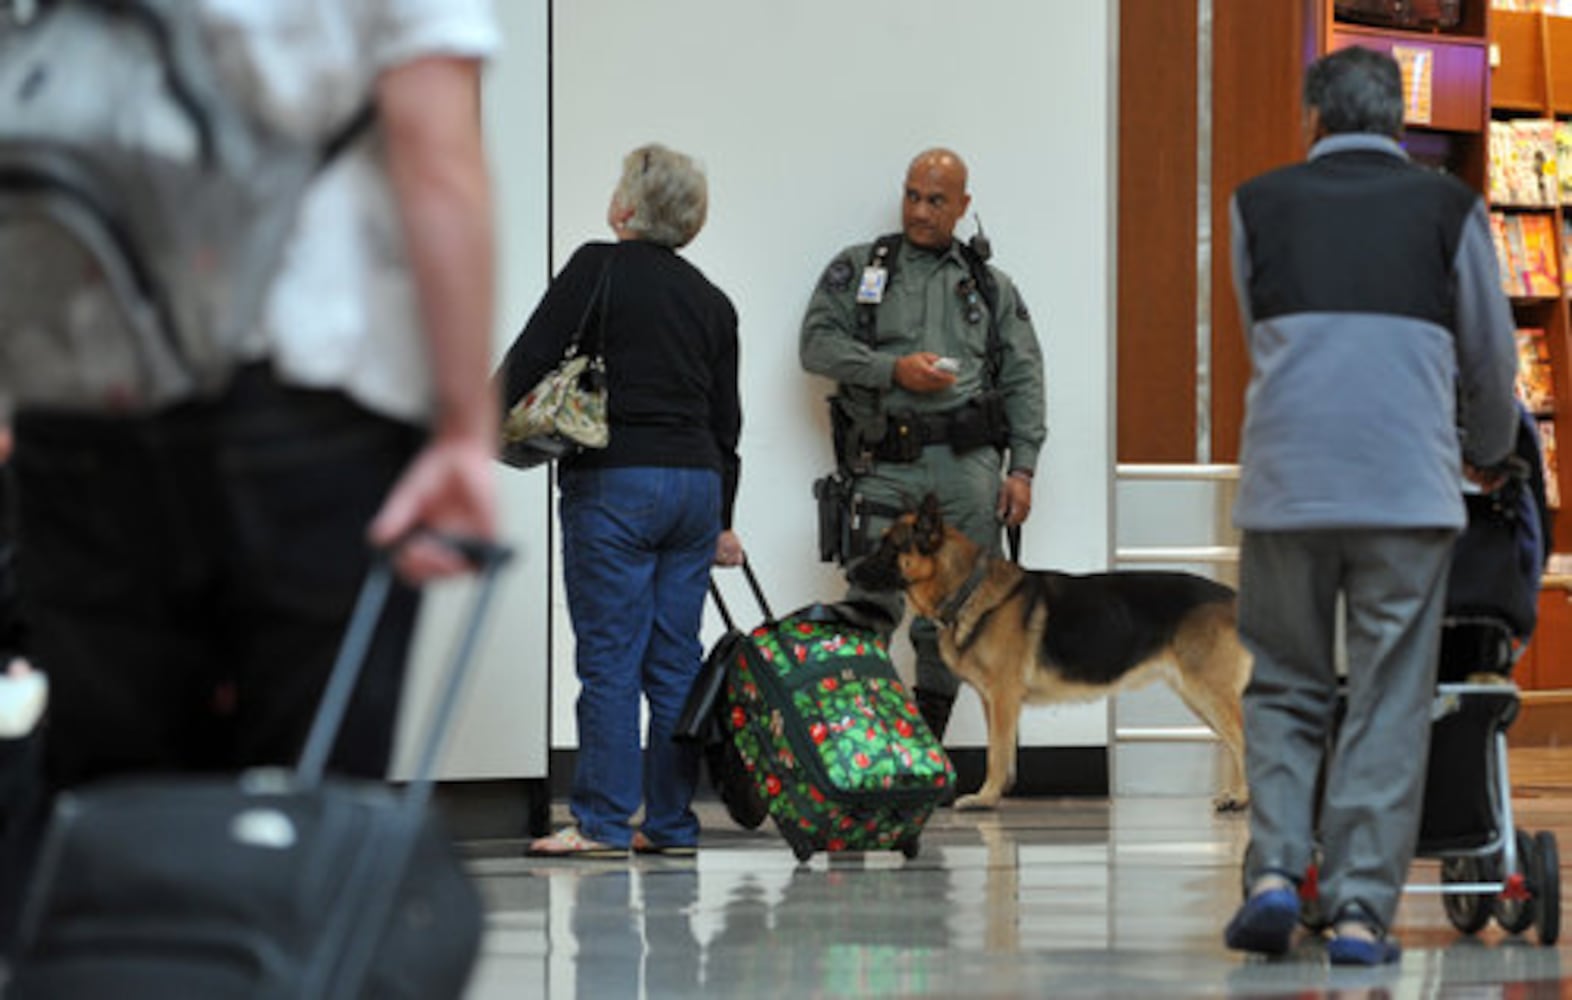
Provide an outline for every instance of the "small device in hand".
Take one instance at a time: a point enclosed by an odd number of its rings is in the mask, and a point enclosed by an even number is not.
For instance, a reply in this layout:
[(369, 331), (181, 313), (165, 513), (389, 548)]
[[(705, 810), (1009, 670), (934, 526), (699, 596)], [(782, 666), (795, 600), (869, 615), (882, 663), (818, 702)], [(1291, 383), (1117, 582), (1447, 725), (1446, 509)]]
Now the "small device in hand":
[(960, 368), (960, 364), (958, 360), (952, 357), (940, 357), (933, 365), (935, 370), (947, 373), (953, 375), (958, 374)]

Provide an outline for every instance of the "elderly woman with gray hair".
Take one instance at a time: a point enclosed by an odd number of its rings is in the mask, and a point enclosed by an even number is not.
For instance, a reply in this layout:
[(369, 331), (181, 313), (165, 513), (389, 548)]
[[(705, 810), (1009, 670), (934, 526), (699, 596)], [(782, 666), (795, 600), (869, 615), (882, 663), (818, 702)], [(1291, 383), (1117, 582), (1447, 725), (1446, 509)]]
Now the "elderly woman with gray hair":
[[(695, 238), (706, 218), (707, 190), (704, 174), (690, 157), (651, 143), (627, 155), (606, 218), (618, 241), (583, 244), (551, 284), (505, 363), (504, 400), (516, 399), (558, 362), (582, 317), (591, 340), (603, 329), (611, 443), (561, 462), (558, 475), (566, 594), (576, 640), (578, 752), (570, 803), (574, 824), (530, 844), (531, 855), (625, 858), (630, 850), (646, 853), (693, 853), (700, 829), (691, 805), (700, 770), (697, 751), (670, 738), (701, 661), (700, 628), (710, 566), (740, 564), (742, 548), (730, 525), (740, 466), (737, 313), (728, 298), (675, 251)], [(640, 696), (649, 702), (649, 732), (640, 750)], [(645, 816), (638, 832), (630, 824), (642, 804)]]

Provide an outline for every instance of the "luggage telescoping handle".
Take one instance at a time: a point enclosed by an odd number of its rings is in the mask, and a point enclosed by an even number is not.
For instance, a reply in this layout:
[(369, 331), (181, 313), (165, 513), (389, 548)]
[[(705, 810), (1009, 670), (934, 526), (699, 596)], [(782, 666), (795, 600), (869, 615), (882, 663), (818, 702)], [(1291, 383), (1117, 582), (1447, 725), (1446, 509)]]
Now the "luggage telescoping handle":
[[(749, 561), (744, 557), (741, 568), (756, 601), (767, 622), (774, 622), (775, 618), (760, 586)], [(709, 587), (710, 593), (728, 630), (737, 631), (736, 623), (716, 584), (712, 572)]]
[[(331, 752), (377, 629), (394, 578), (391, 549), (377, 551), (357, 600), (296, 770), (301, 785), (308, 788), (320, 785)], [(497, 583), (498, 575), (514, 554), (507, 546), (474, 539), (428, 535), (455, 549), (473, 565), (479, 573), (466, 619), (445, 674), (440, 696), (421, 747), (414, 774), (406, 793), (413, 808), (422, 808), (429, 793), (436, 760), (459, 699)]]

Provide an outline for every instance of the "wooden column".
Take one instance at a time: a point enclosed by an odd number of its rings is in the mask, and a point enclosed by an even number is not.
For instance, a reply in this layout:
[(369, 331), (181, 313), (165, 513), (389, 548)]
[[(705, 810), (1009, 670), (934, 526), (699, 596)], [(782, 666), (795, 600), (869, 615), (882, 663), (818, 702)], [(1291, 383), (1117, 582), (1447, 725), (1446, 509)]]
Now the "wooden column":
[(1234, 189), (1251, 177), (1302, 158), (1306, 152), (1303, 136), (1301, 102), (1303, 72), (1315, 53), (1317, 5), (1299, 0), (1214, 0), (1214, 46), (1212, 210), (1213, 248), (1212, 287), (1212, 406), (1211, 448), (1214, 462), (1237, 462), (1250, 364), (1231, 276), (1229, 205)]
[(1122, 462), (1190, 462), (1196, 459), (1196, 351), (1197, 227), (1196, 223), (1197, 7), (1195, 0), (1121, 0), (1120, 11), (1117, 338), (1117, 459)]
[[(1197, 460), (1197, 180), (1197, 0), (1125, 0), (1120, 4), (1117, 457), (1121, 462), (1189, 462)], [(1240, 181), (1303, 156), (1299, 92), (1303, 69), (1315, 51), (1316, 0), (1214, 0), (1211, 177), (1212, 260), (1210, 269), (1211, 363), (1208, 372), (1212, 461), (1235, 461), (1249, 369), (1229, 272), (1228, 199)]]

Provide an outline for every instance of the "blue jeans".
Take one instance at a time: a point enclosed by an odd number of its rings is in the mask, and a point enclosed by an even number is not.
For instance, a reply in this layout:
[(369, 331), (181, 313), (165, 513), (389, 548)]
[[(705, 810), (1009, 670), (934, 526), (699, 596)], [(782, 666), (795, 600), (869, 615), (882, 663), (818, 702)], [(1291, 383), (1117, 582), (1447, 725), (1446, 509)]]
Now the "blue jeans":
[[(631, 467), (562, 470), (560, 480), (565, 585), (576, 642), (576, 668), (582, 687), (577, 704), (579, 750), (570, 803), (575, 820), (588, 838), (621, 847), (631, 843), (630, 821), (642, 801), (645, 807), (644, 834), (658, 846), (695, 845), (700, 825), (690, 806), (699, 775), (699, 750), (671, 741), (676, 721), (701, 663), (700, 627), (709, 574), (720, 525), (720, 473), (704, 468)], [(640, 754), (640, 694), (648, 700), (650, 722), (646, 749)]]

